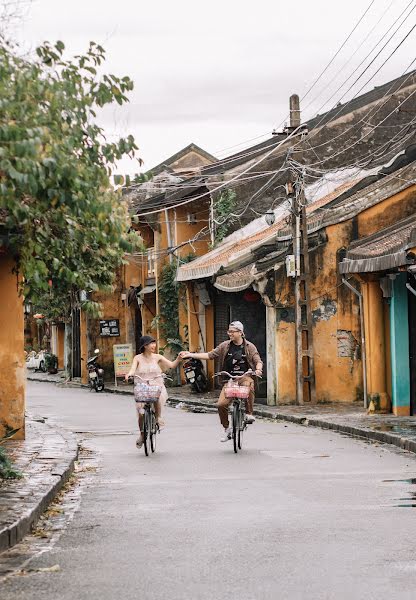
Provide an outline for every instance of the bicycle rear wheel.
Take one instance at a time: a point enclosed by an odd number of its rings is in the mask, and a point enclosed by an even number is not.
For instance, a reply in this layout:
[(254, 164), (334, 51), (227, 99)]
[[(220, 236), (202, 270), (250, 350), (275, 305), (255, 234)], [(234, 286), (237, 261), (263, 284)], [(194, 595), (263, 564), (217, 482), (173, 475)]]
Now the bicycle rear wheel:
[(150, 417), (151, 421), (150, 428), (150, 445), (152, 453), (154, 453), (156, 449), (156, 437), (158, 429), (155, 412), (152, 408), (150, 411)]
[(239, 423), (239, 419), (240, 411), (238, 403), (234, 403), (233, 405), (232, 412), (232, 424), (233, 442), (234, 452), (237, 453), (238, 451), (238, 443)]
[(151, 423), (150, 407), (146, 404), (143, 422), (143, 444), (146, 457), (147, 456), (149, 456), (149, 435)]

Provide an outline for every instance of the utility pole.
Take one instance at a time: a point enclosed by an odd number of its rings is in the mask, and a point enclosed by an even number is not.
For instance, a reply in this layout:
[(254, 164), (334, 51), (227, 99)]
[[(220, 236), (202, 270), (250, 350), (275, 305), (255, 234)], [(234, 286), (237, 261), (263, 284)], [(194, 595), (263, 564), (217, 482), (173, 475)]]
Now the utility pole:
[[(315, 373), (314, 366), (313, 337), (312, 318), (310, 296), (310, 280), (309, 249), (306, 210), (306, 200), (304, 190), (304, 174), (293, 167), (288, 185), (288, 192), (291, 196), (293, 253), (295, 257), (295, 328), (296, 350), (296, 403), (301, 406), (304, 402), (316, 403)], [(288, 133), (297, 129), (301, 132), (300, 106), (298, 95), (294, 94), (290, 98), (290, 125)], [(294, 161), (300, 164), (302, 157), (302, 150), (297, 150), (291, 154)]]

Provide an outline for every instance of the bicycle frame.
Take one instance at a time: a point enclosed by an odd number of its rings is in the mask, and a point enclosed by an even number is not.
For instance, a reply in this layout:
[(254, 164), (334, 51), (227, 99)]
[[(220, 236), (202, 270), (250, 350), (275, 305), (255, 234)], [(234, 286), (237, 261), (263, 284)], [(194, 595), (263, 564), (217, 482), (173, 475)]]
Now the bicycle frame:
[[(165, 379), (171, 379), (163, 373), (151, 378), (145, 379), (137, 375), (134, 376), (135, 385), (136, 387), (136, 380), (143, 384), (143, 396), (141, 400), (139, 394), (135, 395), (136, 406), (142, 404), (142, 407), (137, 407), (139, 414), (143, 414), (142, 426), (143, 428), (141, 432), (143, 439), (143, 443), (145, 455), (149, 457), (149, 440), (150, 442), (150, 449), (153, 454), (156, 449), (156, 435), (161, 432), (158, 422), (157, 424), (155, 406), (159, 399), (162, 390), (162, 386), (158, 385), (151, 386), (150, 382), (160, 378)], [(148, 389), (148, 396), (146, 393), (146, 386)]]
[[(245, 417), (245, 401), (248, 396), (242, 395), (237, 392), (237, 396), (231, 395), (228, 397), (225, 390), (226, 397), (232, 400), (232, 404), (230, 408), (232, 419), (233, 441), (234, 452), (236, 453), (242, 449), (242, 439), (243, 433), (247, 427), (247, 423)], [(245, 377), (255, 375), (255, 374), (251, 369), (241, 375), (234, 376), (224, 370), (214, 374), (214, 377), (222, 375), (228, 376), (228, 381), (226, 385), (231, 381), (235, 381), (238, 385), (238, 380), (241, 380)], [(244, 385), (240, 386), (236, 386), (237, 390), (243, 388), (249, 387)]]

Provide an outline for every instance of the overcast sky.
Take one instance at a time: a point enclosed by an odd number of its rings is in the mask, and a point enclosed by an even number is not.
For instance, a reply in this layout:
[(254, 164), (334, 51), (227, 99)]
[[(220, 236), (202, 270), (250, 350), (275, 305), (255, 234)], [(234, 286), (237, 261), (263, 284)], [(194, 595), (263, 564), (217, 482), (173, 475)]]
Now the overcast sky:
[[(372, 0), (351, 0), (344, 2), (329, 0), (299, 0), (295, 2), (276, 0), (212, 0), (208, 2), (156, 0), (72, 0), (68, 2), (53, 0), (34, 0), (24, 19), (14, 30), (15, 37), (26, 47), (33, 48), (44, 40), (63, 40), (70, 54), (84, 51), (91, 40), (101, 43), (107, 51), (107, 70), (118, 75), (128, 75), (134, 80), (135, 89), (127, 106), (106, 111), (101, 117), (108, 135), (134, 133), (146, 171), (192, 141), (220, 158), (241, 148), (224, 149), (254, 137), (269, 133), (285, 119), (288, 109), (288, 99), (291, 93), (303, 94), (333, 56)], [(374, 0), (369, 12), (323, 78), (305, 100), (304, 107), (319, 94), (319, 98), (303, 114), (304, 119), (313, 115), (357, 66), (405, 8), (410, 0)], [(413, 33), (394, 56), (370, 83), (367, 89), (401, 75), (413, 58), (416, 37)], [(372, 67), (348, 95), (350, 97), (374, 72), (416, 21), (416, 10), (409, 17)], [(121, 165), (125, 172), (136, 173), (139, 167), (126, 161)], [(328, 104), (328, 109), (338, 100), (359, 72)]]

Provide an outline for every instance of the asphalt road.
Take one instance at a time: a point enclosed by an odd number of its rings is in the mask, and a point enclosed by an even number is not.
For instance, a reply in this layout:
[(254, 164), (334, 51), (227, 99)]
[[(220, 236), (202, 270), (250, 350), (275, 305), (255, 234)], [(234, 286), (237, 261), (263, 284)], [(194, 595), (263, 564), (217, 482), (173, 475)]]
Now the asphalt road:
[(287, 424), (259, 421), (248, 430), (243, 453), (234, 456), (231, 443), (220, 444), (221, 431), (216, 414), (194, 414), (171, 408), (166, 409), (166, 426), (158, 441), (157, 454), (148, 458), (135, 448), (136, 424), (132, 400), (123, 396), (90, 393), (86, 390), (60, 389), (48, 384), (30, 383), (28, 391), (28, 409), (78, 433), (100, 457), (100, 467), (84, 490), (78, 511), (52, 549), (32, 558), (31, 569), (60, 565), (58, 572), (37, 572), (9, 578), (0, 589), (1, 600), (116, 600), (232, 600), (415, 599), (415, 551), (416, 525), (413, 495), (416, 462), (412, 454), (347, 438), (334, 433)]

